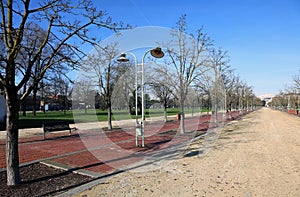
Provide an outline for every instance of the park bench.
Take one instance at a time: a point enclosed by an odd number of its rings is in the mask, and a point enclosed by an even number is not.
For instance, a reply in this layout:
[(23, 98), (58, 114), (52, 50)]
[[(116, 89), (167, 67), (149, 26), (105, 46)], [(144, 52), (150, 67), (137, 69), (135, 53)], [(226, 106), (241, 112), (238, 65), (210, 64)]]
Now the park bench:
[(49, 122), (43, 123), (43, 139), (47, 138), (46, 137), (46, 133), (49, 132), (62, 131), (66, 130), (69, 131), (69, 135), (71, 135), (71, 131), (74, 130), (78, 130), (74, 127), (75, 128), (71, 128), (68, 122), (62, 121), (60, 122)]

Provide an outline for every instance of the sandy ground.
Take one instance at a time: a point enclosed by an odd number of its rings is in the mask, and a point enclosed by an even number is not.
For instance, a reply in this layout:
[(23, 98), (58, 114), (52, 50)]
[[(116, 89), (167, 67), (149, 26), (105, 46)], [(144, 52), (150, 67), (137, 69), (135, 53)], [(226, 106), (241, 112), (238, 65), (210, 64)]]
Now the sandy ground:
[[(132, 172), (128, 171), (117, 175), (113, 177), (105, 179), (103, 183), (79, 194), (76, 196), (170, 196), (300, 196), (300, 118), (291, 115), (265, 108), (263, 108), (246, 116), (242, 120), (230, 122), (222, 130), (221, 134), (209, 151), (205, 154), (190, 154), (190, 157), (184, 157), (175, 161), (168, 165), (164, 166), (160, 169), (143, 172)], [(199, 151), (199, 147), (203, 141), (201, 139), (193, 143), (192, 148)]]

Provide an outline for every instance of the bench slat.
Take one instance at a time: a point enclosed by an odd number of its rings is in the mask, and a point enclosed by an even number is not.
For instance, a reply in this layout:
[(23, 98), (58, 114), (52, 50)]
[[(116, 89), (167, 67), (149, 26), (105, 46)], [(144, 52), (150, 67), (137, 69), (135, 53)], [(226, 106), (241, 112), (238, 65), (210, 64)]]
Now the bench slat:
[(69, 132), (69, 134), (71, 134), (71, 130), (72, 130), (69, 125), (69, 123), (65, 122), (46, 122), (48, 123), (43, 123), (43, 130), (44, 140), (45, 138), (45, 134), (46, 132), (59, 131), (68, 130)]

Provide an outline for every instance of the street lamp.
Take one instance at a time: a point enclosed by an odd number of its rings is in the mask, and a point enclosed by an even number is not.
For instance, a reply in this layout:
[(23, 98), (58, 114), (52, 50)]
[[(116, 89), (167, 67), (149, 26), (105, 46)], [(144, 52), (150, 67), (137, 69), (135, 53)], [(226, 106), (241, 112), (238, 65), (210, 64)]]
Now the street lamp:
[[(145, 118), (145, 100), (144, 95), (145, 89), (144, 84), (145, 86), (144, 75), (144, 60), (149, 51), (151, 55), (156, 58), (162, 58), (164, 55), (164, 53), (160, 47), (156, 47), (145, 52), (142, 58), (141, 71), (138, 68), (138, 63), (137, 58), (135, 54), (130, 52), (123, 52), (117, 60), (117, 61), (122, 62), (128, 62), (129, 60), (130, 59), (126, 58), (126, 54), (129, 54), (133, 56), (135, 60), (135, 104), (136, 124), (136, 144), (137, 148), (139, 146), (138, 141), (138, 137), (141, 136), (142, 140), (142, 147), (144, 147), (144, 138)], [(142, 107), (142, 119), (141, 123), (139, 123), (138, 118), (138, 107), (137, 103), (138, 99), (138, 73), (140, 72), (141, 73), (141, 82), (140, 87), (141, 87)]]

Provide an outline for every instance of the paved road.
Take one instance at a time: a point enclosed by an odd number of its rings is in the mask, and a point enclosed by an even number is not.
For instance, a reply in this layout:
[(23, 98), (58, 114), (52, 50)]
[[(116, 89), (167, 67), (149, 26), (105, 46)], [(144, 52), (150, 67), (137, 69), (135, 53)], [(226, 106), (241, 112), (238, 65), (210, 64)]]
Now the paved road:
[[(47, 140), (43, 140), (41, 132), (33, 129), (33, 133), (29, 132), (29, 137), (21, 137), (19, 141), (19, 159), (21, 165), (37, 162), (43, 162), (50, 165), (59, 166), (63, 168), (70, 169), (78, 168), (80, 172), (92, 175), (97, 177), (102, 175), (115, 169), (122, 169), (130, 164), (134, 163), (164, 151), (175, 144), (179, 145), (192, 139), (194, 135), (181, 136), (177, 135), (175, 130), (179, 129), (179, 121), (172, 121), (165, 124), (157, 124), (157, 121), (148, 122), (145, 129), (146, 136), (145, 140), (146, 148), (139, 148), (135, 147), (135, 129), (134, 125), (127, 125), (121, 120), (122, 129), (112, 132), (106, 132), (100, 129), (98, 123), (84, 124), (77, 125), (79, 129), (70, 136), (66, 135), (66, 132), (61, 133), (47, 134)], [(186, 120), (187, 129), (192, 130), (206, 130), (209, 126), (210, 116), (204, 116), (200, 118), (190, 118)], [(0, 170), (4, 170), (6, 166), (5, 159), (5, 141), (3, 138), (0, 142)], [(234, 116), (239, 116), (236, 112)], [(27, 132), (25, 130), (20, 132)]]

